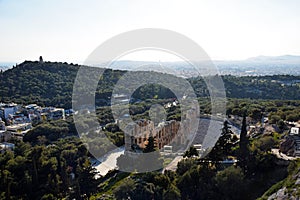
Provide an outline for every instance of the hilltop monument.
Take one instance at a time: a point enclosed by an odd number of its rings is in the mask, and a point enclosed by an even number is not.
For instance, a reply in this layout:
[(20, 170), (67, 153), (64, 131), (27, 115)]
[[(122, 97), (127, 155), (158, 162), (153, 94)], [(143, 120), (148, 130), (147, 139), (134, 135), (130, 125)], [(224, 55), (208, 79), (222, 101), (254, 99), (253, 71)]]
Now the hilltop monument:
[(42, 56), (39, 57), (39, 62), (42, 63), (44, 62)]

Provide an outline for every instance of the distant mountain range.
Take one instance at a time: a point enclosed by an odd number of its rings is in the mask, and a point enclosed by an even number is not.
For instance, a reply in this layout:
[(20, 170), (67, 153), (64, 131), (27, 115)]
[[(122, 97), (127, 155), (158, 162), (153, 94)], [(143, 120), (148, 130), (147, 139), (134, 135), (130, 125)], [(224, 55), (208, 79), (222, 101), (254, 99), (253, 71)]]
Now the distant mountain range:
[(300, 64), (300, 56), (292, 55), (284, 55), (282, 56), (260, 56), (248, 58), (246, 61), (255, 62), (263, 62), (274, 63), (291, 64)]
[(290, 55), (285, 55), (281, 56), (260, 56), (249, 58), (245, 60), (229, 61), (214, 61), (215, 65), (220, 69), (221, 74), (228, 74), (240, 76), (251, 75), (261, 76), (262, 75), (275, 75), (279, 74), (296, 75), (300, 75), (300, 56)]
[[(222, 75), (227, 75), (229, 74), (237, 76), (253, 76), (272, 75), (283, 74), (296, 75), (300, 75), (300, 56), (290, 55), (286, 55), (282, 56), (260, 56), (254, 57), (244, 60), (218, 60), (212, 61)], [(109, 68), (113, 69), (128, 70), (159, 69), (165, 67), (169, 68), (177, 74), (186, 77), (190, 77), (195, 76), (195, 68), (191, 65), (187, 63), (182, 61), (176, 62), (154, 62), (138, 61), (123, 60), (114, 62), (109, 66), (102, 64), (96, 66)]]

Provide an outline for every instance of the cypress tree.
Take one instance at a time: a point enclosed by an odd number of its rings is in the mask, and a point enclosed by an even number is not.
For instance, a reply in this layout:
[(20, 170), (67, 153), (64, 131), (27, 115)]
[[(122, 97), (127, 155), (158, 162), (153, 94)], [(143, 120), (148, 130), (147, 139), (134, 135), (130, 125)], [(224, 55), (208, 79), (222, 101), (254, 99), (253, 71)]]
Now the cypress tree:
[(239, 161), (240, 165), (244, 172), (245, 174), (247, 171), (247, 166), (249, 158), (249, 147), (248, 149), (249, 144), (249, 140), (247, 135), (247, 131), (246, 126), (247, 128), (246, 121), (246, 113), (245, 111), (243, 118), (241, 130), (239, 146), (240, 147), (239, 154)]

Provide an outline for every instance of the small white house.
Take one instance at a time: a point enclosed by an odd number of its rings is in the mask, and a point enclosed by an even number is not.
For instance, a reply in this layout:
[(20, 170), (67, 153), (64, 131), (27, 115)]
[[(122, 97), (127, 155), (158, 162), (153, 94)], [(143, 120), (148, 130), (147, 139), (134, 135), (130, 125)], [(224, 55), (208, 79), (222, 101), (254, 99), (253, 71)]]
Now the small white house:
[(0, 144), (0, 151), (2, 152), (8, 150), (13, 150), (15, 147), (15, 145), (11, 143), (5, 142), (1, 143)]
[(164, 148), (164, 152), (167, 153), (172, 153), (173, 151), (173, 147), (168, 145), (166, 145), (162, 148)]
[(292, 127), (290, 131), (290, 135), (295, 135), (299, 134), (299, 128), (297, 127)]
[(194, 144), (193, 147), (194, 145), (194, 149), (195, 147), (199, 155), (200, 155), (205, 151), (202, 149), (202, 145), (200, 144)]
[(12, 104), (8, 104), (4, 106), (0, 109), (0, 117), (5, 118), (3, 119), (8, 119), (9, 117), (9, 115), (14, 115), (17, 111), (18, 109), (17, 104), (11, 103)]

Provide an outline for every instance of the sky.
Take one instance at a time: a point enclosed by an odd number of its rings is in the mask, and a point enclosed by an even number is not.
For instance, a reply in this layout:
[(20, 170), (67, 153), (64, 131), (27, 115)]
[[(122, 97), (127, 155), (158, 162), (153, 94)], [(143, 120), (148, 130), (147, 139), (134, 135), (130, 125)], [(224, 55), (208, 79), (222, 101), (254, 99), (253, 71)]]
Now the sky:
[[(135, 29), (144, 28), (159, 28), (168, 29), (183, 34), (198, 43), (213, 60), (240, 60), (260, 55), (272, 56), (285, 55), (300, 55), (300, 1), (294, 0), (242, 0), (238, 1), (230, 0), (223, 1), (207, 0), (150, 0), (42, 0), (0, 0), (0, 62), (21, 62), (25, 60), (37, 60), (41, 54), (45, 60), (82, 63), (95, 48), (105, 41), (118, 34)], [(151, 52), (130, 54), (123, 59), (142, 60), (174, 60), (174, 56)]]

